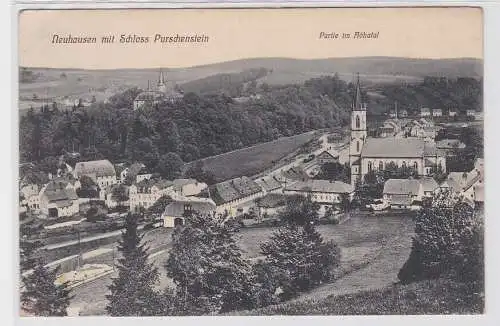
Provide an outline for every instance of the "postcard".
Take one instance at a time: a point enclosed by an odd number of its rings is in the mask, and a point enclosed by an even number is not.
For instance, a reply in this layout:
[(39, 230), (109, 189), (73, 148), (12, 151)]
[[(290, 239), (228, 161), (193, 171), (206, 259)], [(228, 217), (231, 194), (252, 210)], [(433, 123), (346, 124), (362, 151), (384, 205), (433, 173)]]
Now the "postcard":
[(483, 314), (485, 305), (484, 270), (483, 18), (482, 8), (460, 7), (312, 8), (64, 9), (27, 9), (18, 13), (18, 29), (19, 197), (17, 222), (19, 226), (19, 317), (119, 316), (392, 315)]

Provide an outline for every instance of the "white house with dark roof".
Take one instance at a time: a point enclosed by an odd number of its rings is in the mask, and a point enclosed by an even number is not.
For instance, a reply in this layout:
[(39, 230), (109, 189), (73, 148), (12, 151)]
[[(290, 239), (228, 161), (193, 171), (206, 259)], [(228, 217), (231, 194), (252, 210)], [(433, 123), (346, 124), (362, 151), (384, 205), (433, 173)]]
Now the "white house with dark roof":
[(195, 179), (176, 179), (174, 180), (173, 181), (173, 188), (176, 193), (181, 196), (194, 196), (199, 194), (203, 191), (208, 188), (208, 184), (201, 182), (199, 182)]
[(329, 150), (325, 150), (316, 156), (316, 159), (317, 163), (321, 164), (332, 163), (338, 162), (339, 157), (339, 153), (333, 150), (327, 151)]
[(31, 184), (25, 184), (21, 186), (20, 191), (21, 196), (22, 195), (23, 199), (20, 203), (22, 207), (28, 208), (32, 211), (38, 211), (40, 208), (40, 192), (41, 188), (39, 185), (30, 183)]
[(73, 184), (63, 179), (55, 179), (43, 187), (40, 193), (40, 212), (45, 216), (55, 218), (65, 216), (71, 216), (77, 214), (79, 211), (79, 201)]
[(423, 117), (430, 117), (431, 115), (431, 110), (428, 108), (421, 108), (420, 112), (420, 116)]
[(262, 197), (265, 193), (261, 186), (256, 182), (245, 176), (237, 178), (219, 183), (211, 186), (210, 191), (211, 197), (217, 205), (217, 214), (226, 214), (230, 217), (234, 217), (240, 213), (244, 213), (245, 209), (248, 210), (253, 204), (255, 199)]
[(91, 178), (101, 189), (105, 189), (109, 186), (117, 183), (115, 167), (113, 165), (109, 160), (95, 160), (97, 161), (78, 162), (75, 166), (73, 173), (74, 177), (78, 179), (82, 176), (87, 176)]
[(435, 117), (439, 117), (443, 116), (442, 109), (433, 109), (432, 112), (432, 116)]
[(272, 177), (269, 177), (259, 178), (254, 181), (263, 189), (264, 194), (271, 193), (278, 193), (282, 192), (283, 186), (283, 184), (279, 182), (276, 178), (271, 176)]
[(165, 195), (169, 195), (170, 196), (174, 194), (173, 185), (172, 181), (165, 180), (161, 179), (149, 179), (143, 180), (141, 182), (133, 184), (129, 187), (129, 196), (130, 210), (135, 212), (142, 208), (146, 209), (150, 207), (160, 198)]
[(339, 181), (321, 180), (309, 180), (307, 181), (300, 181), (286, 186), (282, 192), (286, 195), (300, 195), (310, 197), (312, 201), (320, 204), (320, 213), (331, 207), (342, 203), (343, 198), (347, 198), (350, 202), (353, 198), (354, 192), (354, 186)]
[(175, 199), (170, 203), (166, 206), (164, 212), (162, 213), (163, 225), (165, 227), (172, 228), (178, 225), (185, 225), (185, 218), (190, 214), (196, 213), (201, 214), (215, 214), (216, 210), (216, 205), (213, 200), (206, 198), (190, 197), (186, 197), (182, 198), (180, 197)]

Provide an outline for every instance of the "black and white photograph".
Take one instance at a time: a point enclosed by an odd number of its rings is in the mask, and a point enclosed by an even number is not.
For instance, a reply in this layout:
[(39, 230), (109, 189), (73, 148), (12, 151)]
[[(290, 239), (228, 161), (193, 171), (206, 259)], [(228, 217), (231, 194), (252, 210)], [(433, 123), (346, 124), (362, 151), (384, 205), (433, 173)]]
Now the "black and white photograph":
[(23, 10), (18, 17), (18, 186), (17, 223), (19, 317), (105, 316), (110, 317), (314, 315), (481, 315), (485, 312), (484, 206), (485, 191), (483, 83), (483, 11), (473, 7), (393, 8), (300, 8)]

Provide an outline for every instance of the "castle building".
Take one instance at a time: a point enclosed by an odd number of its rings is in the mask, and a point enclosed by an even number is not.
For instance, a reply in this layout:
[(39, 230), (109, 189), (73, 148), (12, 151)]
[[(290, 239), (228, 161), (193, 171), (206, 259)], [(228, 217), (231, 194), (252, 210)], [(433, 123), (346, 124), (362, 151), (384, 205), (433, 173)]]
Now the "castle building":
[(166, 81), (163, 71), (160, 68), (159, 75), (157, 85), (157, 89), (155, 90), (152, 89), (149, 80), (148, 82), (148, 86), (146, 91), (142, 92), (134, 99), (133, 107), (134, 111), (140, 109), (146, 106), (153, 107), (163, 102), (168, 102), (172, 103), (182, 98), (183, 94), (175, 89), (175, 85)]
[(414, 169), (418, 175), (422, 176), (431, 175), (435, 170), (439, 168), (444, 172), (446, 171), (446, 158), (441, 151), (437, 150), (436, 145), (433, 139), (424, 139), (416, 137), (389, 137), (381, 138), (367, 137), (367, 121), (366, 117), (367, 107), (362, 101), (360, 84), (358, 76), (352, 107), (351, 118), (351, 134), (349, 151), (351, 171), (351, 184), (354, 186), (359, 182), (363, 181), (363, 177), (371, 171), (384, 170), (389, 166)]

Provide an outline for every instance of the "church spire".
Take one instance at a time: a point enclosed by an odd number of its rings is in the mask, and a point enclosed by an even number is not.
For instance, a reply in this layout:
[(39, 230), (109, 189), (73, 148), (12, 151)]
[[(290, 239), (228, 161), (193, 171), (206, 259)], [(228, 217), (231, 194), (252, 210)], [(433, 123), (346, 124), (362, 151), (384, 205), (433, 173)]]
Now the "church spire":
[(367, 109), (363, 106), (361, 94), (360, 83), (359, 73), (357, 73), (357, 79), (355, 93), (353, 100), (352, 107), (353, 110), (365, 110)]
[(165, 83), (163, 71), (160, 67), (159, 77), (158, 84), (159, 85), (163, 85)]

